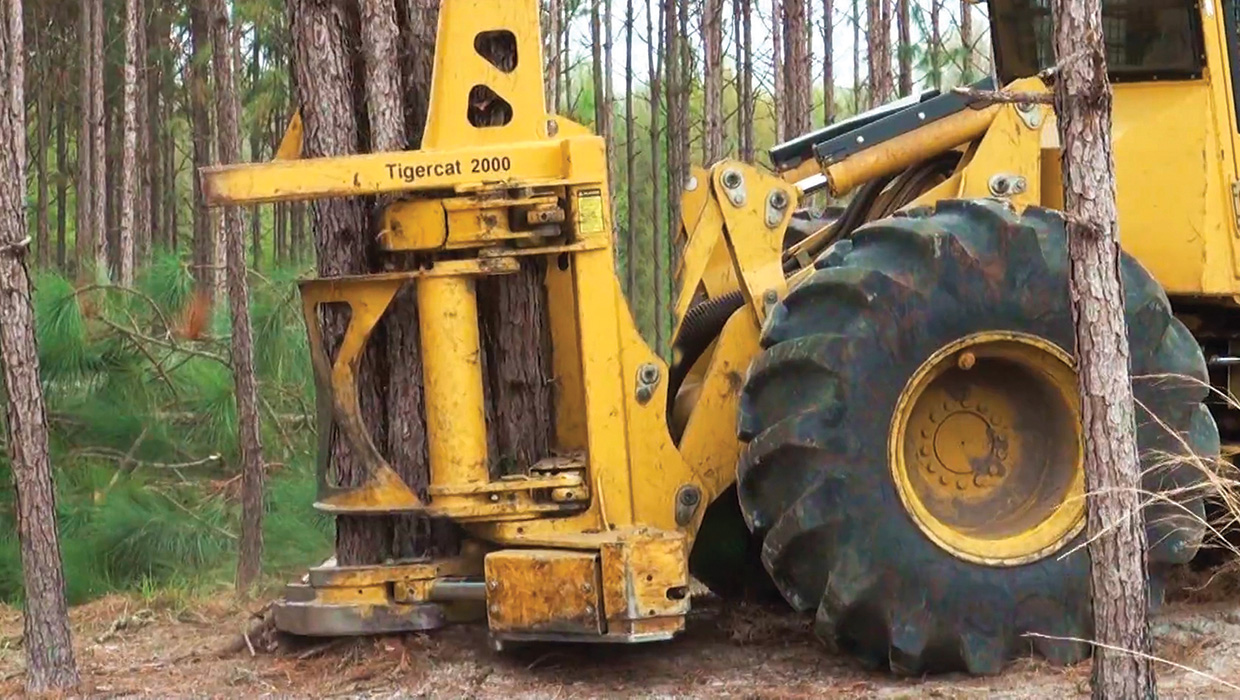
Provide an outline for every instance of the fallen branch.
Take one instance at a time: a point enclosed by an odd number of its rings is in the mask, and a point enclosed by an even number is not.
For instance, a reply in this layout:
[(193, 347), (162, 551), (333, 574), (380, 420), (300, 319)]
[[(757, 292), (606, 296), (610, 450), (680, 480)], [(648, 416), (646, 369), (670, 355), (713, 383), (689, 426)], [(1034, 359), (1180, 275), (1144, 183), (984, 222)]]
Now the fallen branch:
[[(275, 626), (274, 615), (270, 614), (270, 604), (254, 615), (259, 619), (220, 651), (218, 655), (221, 658), (227, 658), (245, 650), (254, 655), (257, 651), (270, 652), (275, 648), (277, 631)], [(258, 640), (258, 645), (254, 644), (253, 640)]]
[(232, 366), (230, 361), (216, 354), (183, 346), (173, 342), (164, 341), (141, 333), (134, 329), (126, 328), (106, 318), (100, 318), (102, 322), (114, 330), (131, 338), (141, 340), (174, 351), (205, 358), (219, 363), (231, 371)]
[(963, 87), (957, 87), (952, 91), (956, 94), (961, 95), (973, 101), (989, 104), (1053, 104), (1053, 96), (1049, 93), (1015, 92), (1003, 90), (989, 91)]

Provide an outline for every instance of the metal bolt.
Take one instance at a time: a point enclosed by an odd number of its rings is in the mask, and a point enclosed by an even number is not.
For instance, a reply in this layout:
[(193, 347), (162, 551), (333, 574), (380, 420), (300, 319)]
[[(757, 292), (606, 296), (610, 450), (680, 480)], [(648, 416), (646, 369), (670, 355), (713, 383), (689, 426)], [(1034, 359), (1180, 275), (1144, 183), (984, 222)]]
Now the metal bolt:
[(782, 190), (775, 190), (770, 197), (770, 204), (774, 209), (781, 210), (785, 209), (788, 205), (788, 198), (786, 193)]
[(644, 404), (652, 398), (653, 394), (653, 389), (648, 385), (643, 385), (636, 390), (636, 397), (639, 402)]
[(553, 137), (557, 135), (559, 129), (558, 122), (553, 119), (547, 121), (547, 132), (549, 137)]
[(491, 494), (489, 498), (490, 502), (497, 502), (500, 500), (500, 496), (497, 494)]
[(729, 189), (735, 189), (740, 187), (743, 183), (743, 177), (737, 170), (728, 170), (723, 173), (722, 180), (722, 184)]
[(1018, 102), (1016, 105), (1017, 110), (1024, 113), (1032, 112), (1036, 109), (1036, 105), (1030, 102)]
[(996, 176), (989, 182), (989, 188), (993, 194), (1000, 196), (1006, 195), (1009, 190), (1010, 184), (1007, 178), (1003, 176)]
[(699, 184), (697, 178), (694, 176), (690, 176), (685, 186), (685, 190), (691, 192), (696, 190)]
[(697, 505), (700, 500), (700, 492), (695, 488), (691, 487), (683, 490), (680, 495), (680, 503), (686, 507), (692, 507)]
[(499, 584), (497, 580), (489, 580), (488, 585), (491, 590), (495, 590), (497, 589)]
[(767, 290), (764, 295), (764, 300), (767, 305), (772, 305), (778, 302), (778, 293), (774, 290)]
[(650, 385), (655, 384), (659, 381), (660, 375), (658, 367), (652, 364), (644, 364), (639, 371), (639, 381), (644, 384)]
[(957, 362), (959, 369), (967, 371), (974, 367), (976, 359), (973, 353), (969, 352), (965, 352), (960, 355)]

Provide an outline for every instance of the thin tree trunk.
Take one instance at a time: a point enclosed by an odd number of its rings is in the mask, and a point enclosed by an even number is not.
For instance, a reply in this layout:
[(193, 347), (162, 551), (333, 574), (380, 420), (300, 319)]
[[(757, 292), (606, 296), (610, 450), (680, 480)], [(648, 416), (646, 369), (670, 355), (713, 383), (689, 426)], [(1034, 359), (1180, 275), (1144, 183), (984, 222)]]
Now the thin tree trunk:
[(972, 34), (972, 5), (970, 0), (961, 0), (960, 32), (962, 45), (962, 63), (961, 70), (963, 82), (967, 83), (972, 82), (973, 39)]
[(937, 90), (942, 90), (942, 69), (943, 47), (941, 29), (941, 16), (942, 0), (930, 0), (930, 37), (929, 41), (930, 75), (931, 84)]
[(652, 285), (649, 294), (654, 345), (658, 347), (662, 341), (662, 318), (659, 288), (659, 281), (662, 275), (660, 244), (660, 231), (665, 227), (661, 214), (660, 194), (664, 175), (660, 161), (660, 146), (661, 136), (659, 126), (661, 106), (661, 81), (663, 62), (663, 44), (659, 39), (664, 20), (663, 4), (658, 2), (659, 22), (655, 23), (651, 8), (656, 2), (647, 2), (646, 7), (647, 41), (649, 76), (649, 92), (651, 123), (651, 174), (652, 180), (651, 231), (650, 235), (652, 247)]
[[(206, 67), (208, 60), (208, 22), (203, 4), (207, 0), (188, 0), (189, 7), (191, 55), (187, 82), (194, 170), (205, 166), (212, 161), (211, 149), (212, 121), (208, 110), (209, 90)], [(199, 177), (192, 177), (191, 181), (192, 195), (192, 266), (198, 289), (198, 294), (208, 300), (213, 298), (216, 290), (214, 265), (215, 257), (214, 213), (206, 209)]]
[(705, 49), (705, 74), (704, 99), (706, 123), (703, 156), (703, 162), (708, 165), (720, 160), (724, 154), (723, 75), (723, 0), (705, 0), (705, 14), (703, 18)]
[[(1100, 0), (1056, 0), (1051, 4), (1055, 25), (1055, 53), (1059, 69), (1053, 93), (1062, 148), (1062, 163), (1070, 264), (1070, 285), (1084, 429), (1088, 534), (1095, 637), (1099, 643), (1094, 657), (1092, 687), (1094, 699), (1143, 699), (1157, 696), (1152, 666), (1147, 593), (1146, 538), (1142, 507), (1141, 474), (1136, 440), (1134, 402), (1129, 371), (1130, 359), (1121, 283), (1113, 154), (1111, 144), (1112, 94), (1108, 79)], [(1067, 55), (1083, 57), (1065, 62)]]
[(149, 126), (150, 116), (147, 105), (148, 76), (150, 72), (150, 55), (147, 38), (150, 21), (144, 0), (138, 0), (138, 11), (139, 25), (137, 29), (138, 53), (137, 75), (135, 108), (137, 117), (137, 148), (136, 153), (137, 191), (134, 202), (135, 212), (135, 266), (148, 259), (150, 253), (152, 220), (149, 206), (149, 193), (152, 187), (150, 170), (151, 152), (151, 143)]
[[(859, 0), (852, 0), (853, 42), (853, 114), (858, 114), (862, 112), (861, 49), (861, 25)], [(864, 105), (869, 106), (871, 98), (867, 97)]]
[(590, 0), (591, 57), (592, 61), (592, 79), (594, 92), (595, 126), (596, 134), (610, 140), (607, 131), (607, 106), (605, 96), (603, 50), (604, 38), (602, 34), (601, 0)]
[[(238, 593), (247, 595), (261, 572), (264, 471), (253, 350), (253, 336), (250, 318), (243, 216), (239, 207), (228, 207), (224, 213), (224, 237), (227, 255), (226, 276), (232, 328), (231, 350), (236, 397), (242, 470), (242, 513), (238, 563), (235, 582)], [(212, 60), (214, 71), (218, 133), (218, 153), (220, 163), (226, 165), (240, 162), (239, 106), (235, 78), (234, 53), (230, 33), (230, 22), (226, 0), (213, 0), (211, 15)]]
[(824, 125), (829, 125), (835, 122), (836, 118), (834, 65), (834, 47), (833, 0), (823, 0), (823, 15), (822, 36), (824, 44), (823, 73), (823, 90), (824, 100), (823, 111)]
[(36, 219), (36, 265), (41, 268), (46, 268), (51, 258), (50, 252), (48, 157), (50, 130), (51, 106), (47, 96), (49, 86), (47, 77), (49, 58), (45, 48), (40, 47), (40, 32), (34, 32), (34, 56), (39, 62), (40, 68), (34, 72), (40, 78), (34, 88), (36, 92), (35, 108), (36, 114), (36, 192), (37, 196)]
[(119, 281), (122, 286), (131, 287), (134, 280), (136, 212), (138, 203), (137, 174), (137, 98), (138, 23), (139, 19), (137, 0), (125, 0), (125, 45), (123, 111), (123, 137), (121, 175), (121, 195), (119, 215), (118, 256)]
[(147, 49), (152, 52), (158, 52), (158, 61), (148, 61), (146, 112), (148, 116), (147, 143), (149, 147), (146, 160), (146, 179), (149, 184), (147, 191), (149, 200), (147, 204), (149, 227), (148, 248), (145, 252), (149, 255), (156, 245), (167, 246), (168, 233), (164, 228), (165, 224), (162, 210), (165, 182), (163, 143), (161, 136), (164, 122), (160, 100), (161, 92), (165, 86), (164, 79), (165, 72), (163, 54), (166, 48), (169, 30), (166, 7), (161, 3), (155, 2), (153, 8), (154, 15), (148, 26)]
[(79, 104), (81, 118), (77, 140), (77, 179), (75, 197), (76, 210), (75, 215), (75, 266), (79, 280), (85, 280), (85, 274), (94, 264), (92, 197), (93, 162), (92, 158), (93, 146), (93, 43), (92, 38), (94, 0), (80, 0), (80, 58), (81, 62)]
[(743, 45), (740, 53), (743, 63), (740, 98), (741, 106), (741, 117), (740, 152), (742, 160), (746, 162), (753, 162), (755, 155), (755, 110), (753, 69), (752, 20), (753, 0), (735, 0), (741, 2), (742, 36)]
[(910, 95), (913, 89), (912, 80), (912, 55), (910, 17), (910, 9), (909, 0), (897, 0), (897, 19), (899, 42), (897, 49), (899, 70), (899, 93), (901, 97)]
[(783, 0), (772, 0), (771, 36), (772, 40), (774, 61), (774, 93), (771, 97), (772, 106), (774, 114), (775, 136), (777, 142), (782, 142), (786, 140), (786, 121), (784, 115), (787, 100), (785, 55), (783, 45)]
[[(261, 269), (262, 249), (261, 237), (262, 233), (261, 218), (262, 208), (255, 206), (250, 209), (251, 239), (252, 248), (251, 259), (251, 264), (255, 270)], [(256, 93), (260, 74), (260, 45), (259, 41), (253, 41), (250, 68), (250, 91), (252, 95)], [(256, 118), (250, 136), (250, 161), (258, 161), (262, 158), (261, 149), (262, 143), (261, 139), (262, 131), (258, 125), (260, 121)]]
[(637, 176), (635, 172), (637, 165), (636, 154), (634, 102), (634, 72), (633, 45), (635, 18), (634, 0), (627, 0), (625, 20), (625, 54), (626, 58), (625, 79), (625, 104), (626, 214), (625, 218), (627, 279), (626, 292), (631, 303), (636, 310), (638, 243), (636, 206)]
[(92, 78), (91, 83), (91, 125), (92, 173), (89, 191), (91, 198), (91, 240), (94, 245), (92, 265), (95, 275), (101, 279), (110, 279), (107, 228), (108, 195), (107, 178), (106, 119), (104, 100), (104, 67), (103, 41), (104, 25), (103, 0), (90, 0), (92, 4), (90, 41)]
[(16, 524), (21, 553), (25, 597), (23, 646), (26, 654), (26, 690), (31, 693), (74, 689), (80, 681), (74, 658), (65, 598), (65, 589), (56, 522), (55, 495), (48, 449), (48, 428), (40, 378), (30, 277), (26, 262), (29, 246), (25, 212), (26, 140), (24, 82), (23, 12), (21, 0), (5, 0), (0, 16), (4, 21), (0, 36), (0, 63), (4, 72), (0, 84), (0, 242), (0, 362), (2, 366), (11, 467), (16, 492)]
[(812, 82), (810, 70), (808, 15), (805, 0), (784, 0), (783, 26), (785, 54), (784, 67), (784, 90), (787, 97), (784, 107), (784, 138), (794, 138), (809, 131), (812, 111)]
[(549, 17), (549, 51), (550, 57), (548, 75), (548, 83), (552, 92), (548, 103), (552, 112), (564, 113), (564, 107), (561, 99), (562, 89), (562, 76), (564, 69), (562, 63), (563, 47), (562, 43), (561, 20), (562, 13), (560, 5), (561, 0), (549, 0), (547, 10)]
[(60, 103), (56, 110), (56, 152), (58, 177), (57, 184), (57, 223), (56, 264), (57, 268), (62, 274), (66, 271), (67, 241), (68, 182), (72, 177), (71, 168), (68, 162), (68, 150), (66, 128), (67, 114), (66, 103)]

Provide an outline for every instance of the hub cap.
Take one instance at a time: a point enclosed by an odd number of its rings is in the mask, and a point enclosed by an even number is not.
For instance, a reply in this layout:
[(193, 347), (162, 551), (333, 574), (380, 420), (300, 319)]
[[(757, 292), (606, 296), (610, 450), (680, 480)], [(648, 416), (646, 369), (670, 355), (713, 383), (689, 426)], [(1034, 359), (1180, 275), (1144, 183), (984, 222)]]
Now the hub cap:
[(958, 558), (987, 565), (1012, 566), (1031, 562), (1055, 552), (1082, 530), (1085, 520), (1082, 435), (1076, 381), (1071, 358), (1054, 344), (1033, 335), (994, 331), (971, 335), (942, 347), (921, 366), (907, 384), (898, 401), (889, 438), (891, 472), (903, 504), (921, 530), (939, 546)]

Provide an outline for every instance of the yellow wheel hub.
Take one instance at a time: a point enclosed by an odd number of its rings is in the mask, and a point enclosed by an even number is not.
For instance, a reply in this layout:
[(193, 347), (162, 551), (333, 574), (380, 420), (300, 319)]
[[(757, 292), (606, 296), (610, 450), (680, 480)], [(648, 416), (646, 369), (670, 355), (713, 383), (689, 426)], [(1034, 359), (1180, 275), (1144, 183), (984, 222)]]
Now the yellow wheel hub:
[(898, 401), (889, 436), (890, 466), (902, 502), (920, 529), (938, 545), (958, 558), (987, 565), (1010, 566), (1029, 563), (1055, 552), (1082, 530), (1085, 518), (1082, 434), (1076, 380), (1071, 358), (1054, 344), (1033, 335), (997, 331), (975, 334), (946, 345), (926, 361), (910, 379)]

